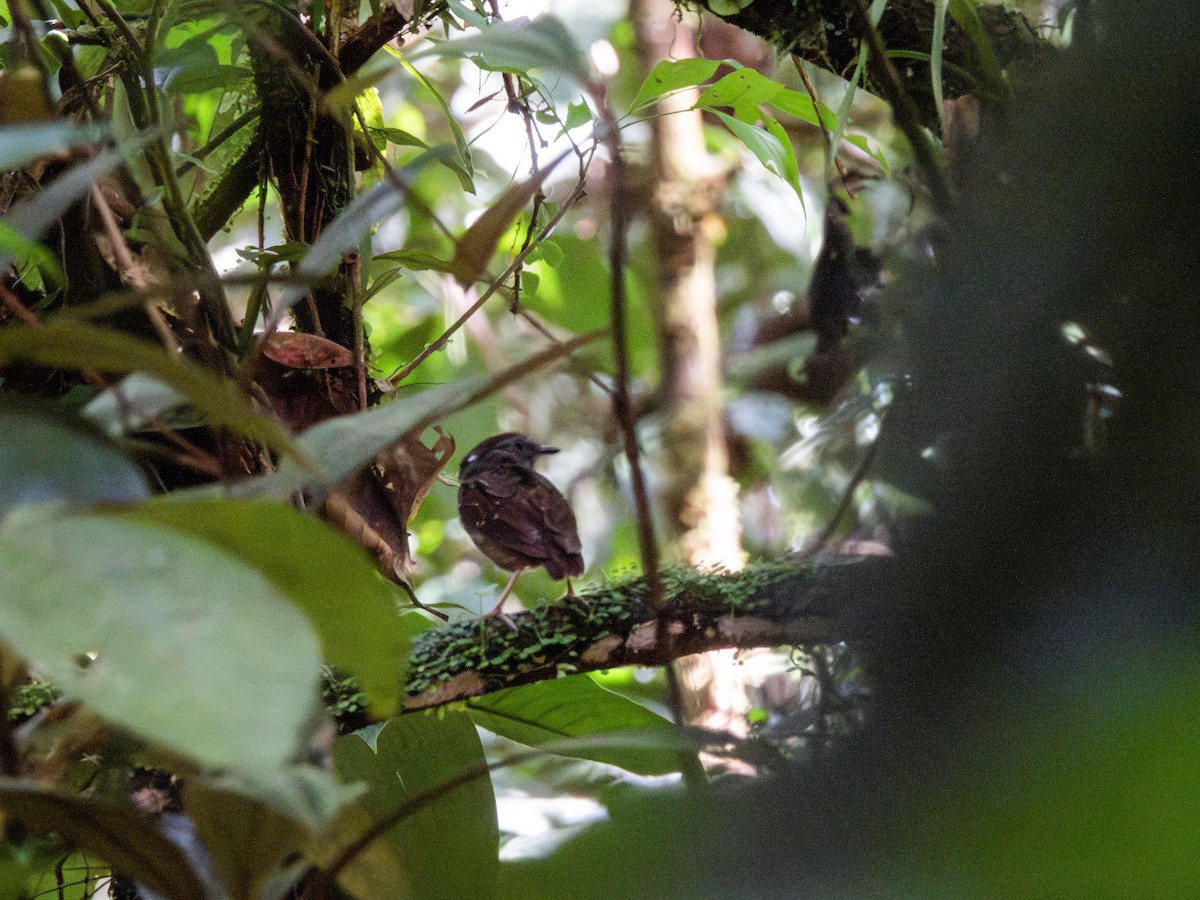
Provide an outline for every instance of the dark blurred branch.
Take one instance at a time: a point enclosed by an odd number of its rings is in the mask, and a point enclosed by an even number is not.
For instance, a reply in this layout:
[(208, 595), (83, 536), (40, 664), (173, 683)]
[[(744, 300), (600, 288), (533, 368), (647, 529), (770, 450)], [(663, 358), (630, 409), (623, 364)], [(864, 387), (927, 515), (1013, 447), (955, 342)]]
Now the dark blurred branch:
[[(700, 0), (701, 8), (765, 40), (782, 52), (789, 52), (841, 77), (848, 77), (858, 59), (862, 26), (858, 24), (859, 8), (855, 0), (757, 0), (734, 14), (721, 15)], [(917, 54), (927, 57), (931, 50), (934, 26), (934, 4), (928, 0), (890, 0), (878, 25), (879, 36), (891, 54), (905, 54), (904, 65), (898, 67), (905, 90), (919, 109), (921, 124), (937, 133), (940, 129), (939, 111), (935, 107), (928, 62), (906, 55)], [(977, 9), (1001, 69), (1014, 63), (1043, 58), (1055, 52), (1053, 46), (1043, 39), (1022, 15), (999, 4), (984, 4)], [(947, 100), (969, 93), (982, 94), (992, 80), (965, 31), (948, 17), (945, 33), (943, 92)], [(883, 84), (885, 74), (878, 58), (868, 61), (865, 88), (881, 97), (887, 97)]]

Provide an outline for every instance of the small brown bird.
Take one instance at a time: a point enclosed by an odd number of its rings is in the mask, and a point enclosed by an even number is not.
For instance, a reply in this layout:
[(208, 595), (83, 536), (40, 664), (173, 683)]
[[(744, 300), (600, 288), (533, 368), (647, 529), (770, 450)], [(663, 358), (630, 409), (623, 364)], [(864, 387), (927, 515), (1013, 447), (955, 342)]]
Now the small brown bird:
[(503, 433), (483, 441), (467, 454), (460, 467), (458, 503), (459, 515), (465, 529), (478, 548), (492, 561), (513, 574), (489, 616), (497, 615), (522, 571), (540, 566), (555, 580), (567, 579), (567, 592), (571, 594), (570, 576), (583, 574), (584, 566), (575, 517), (567, 500), (548, 479), (534, 471), (533, 464), (539, 456), (558, 452), (558, 448), (543, 446), (520, 434)]

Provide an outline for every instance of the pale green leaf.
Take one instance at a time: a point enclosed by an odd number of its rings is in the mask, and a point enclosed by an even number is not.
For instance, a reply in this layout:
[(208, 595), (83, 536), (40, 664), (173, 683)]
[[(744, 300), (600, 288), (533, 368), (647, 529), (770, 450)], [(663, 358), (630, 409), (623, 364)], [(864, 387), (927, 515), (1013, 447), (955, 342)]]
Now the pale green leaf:
[(316, 502), (322, 502), (329, 489), (368, 463), (380, 452), (416, 426), (436, 421), (440, 416), (456, 409), (487, 382), (481, 377), (461, 379), (455, 383), (398, 398), (380, 406), (355, 414), (328, 419), (305, 431), (297, 440), (307, 462), (285, 459), (275, 473), (240, 482), (230, 487), (232, 496), (286, 499), (299, 491), (305, 492)]
[(220, 378), (188, 358), (168, 356), (161, 347), (146, 340), (85, 322), (59, 320), (46, 323), (40, 328), (12, 325), (0, 329), (0, 360), (18, 360), (78, 371), (94, 371), (124, 374), (139, 371), (152, 375), (184, 396), (213, 425), (223, 425), (276, 451), (291, 454), (296, 451), (292, 440), (271, 417), (256, 412), (234, 383)]
[(717, 110), (711, 110), (763, 164), (768, 170), (790, 184), (799, 195), (800, 187), (798, 181), (793, 180), (796, 169), (796, 162), (790, 142), (784, 143), (778, 135), (739, 120)]
[(255, 772), (277, 768), (302, 750), (316, 695), (320, 655), (317, 640), (306, 618), (266, 577), (210, 545), (167, 530), (108, 516), (79, 516), (22, 525), (0, 536), (0, 635), (13, 650), (102, 717), (205, 767)]
[[(264, 574), (277, 589), (306, 612), (320, 640), (326, 662), (357, 677), (374, 715), (382, 719), (395, 713), (401, 696), (409, 657), (409, 641), (402, 630), (392, 589), (382, 580), (364, 551), (341, 533), (317, 519), (282, 503), (260, 501), (206, 500), (179, 502), (168, 499), (138, 506), (123, 513), (129, 518), (170, 529), (208, 542)], [(337, 572), (336, 582), (329, 579), (330, 572)]]
[(150, 495), (144, 475), (138, 467), (100, 436), (61, 415), (44, 414), (33, 408), (0, 406), (0, 516), (21, 505), (54, 503), (78, 509), (100, 502), (121, 503), (144, 499)]
[(80, 124), (76, 124), (60, 121), (12, 124), (0, 127), (0, 172), (18, 169), (37, 157), (66, 151), (75, 144), (96, 142), (105, 138), (109, 132), (108, 121)]

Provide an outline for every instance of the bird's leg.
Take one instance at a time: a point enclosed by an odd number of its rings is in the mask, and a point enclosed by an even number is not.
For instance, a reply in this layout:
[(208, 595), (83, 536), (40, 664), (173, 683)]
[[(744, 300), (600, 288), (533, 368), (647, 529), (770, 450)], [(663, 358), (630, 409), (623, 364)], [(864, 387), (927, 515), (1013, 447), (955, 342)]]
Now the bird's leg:
[(499, 615), (502, 607), (509, 594), (510, 594), (518, 578), (525, 569), (518, 569), (512, 573), (506, 586), (502, 592), (495, 606), (490, 612), (486, 614), (486, 617), (493, 617)]

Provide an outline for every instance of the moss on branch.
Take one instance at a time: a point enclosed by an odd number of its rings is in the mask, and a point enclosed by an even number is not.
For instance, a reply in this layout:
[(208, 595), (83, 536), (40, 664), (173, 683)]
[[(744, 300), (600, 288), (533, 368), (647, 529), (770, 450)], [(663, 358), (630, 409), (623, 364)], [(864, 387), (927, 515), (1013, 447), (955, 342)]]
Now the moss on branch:
[(607, 583), (575, 596), (569, 596), (507, 618), (485, 618), (439, 626), (420, 635), (414, 643), (405, 701), (406, 710), (423, 709), (522, 684), (569, 674), (634, 664), (659, 665), (688, 654), (721, 648), (824, 644), (844, 639), (857, 632), (861, 575), (879, 568), (868, 562), (822, 566), (769, 563), (752, 566), (738, 573), (706, 572), (671, 566), (663, 572), (666, 602), (660, 615), (651, 608), (645, 578), (637, 577)]

